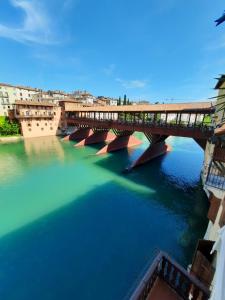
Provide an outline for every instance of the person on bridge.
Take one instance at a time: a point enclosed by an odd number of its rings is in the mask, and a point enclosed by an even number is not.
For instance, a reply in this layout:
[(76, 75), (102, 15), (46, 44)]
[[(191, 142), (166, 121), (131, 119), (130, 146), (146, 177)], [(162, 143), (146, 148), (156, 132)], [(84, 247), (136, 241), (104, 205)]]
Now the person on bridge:
[(215, 25), (217, 26), (224, 22), (225, 20), (225, 11), (222, 16), (216, 20), (214, 21), (218, 24)]

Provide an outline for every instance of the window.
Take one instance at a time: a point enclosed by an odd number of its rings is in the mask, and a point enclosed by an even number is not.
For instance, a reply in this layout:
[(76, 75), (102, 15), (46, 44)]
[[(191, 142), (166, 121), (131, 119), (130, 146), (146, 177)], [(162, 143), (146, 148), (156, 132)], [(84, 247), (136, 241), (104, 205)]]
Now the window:
[(31, 131), (33, 129), (30, 128), (27, 130)]
[(31, 123), (28, 123), (28, 126), (31, 127)]
[(45, 128), (41, 128), (42, 132), (44, 129)]
[(47, 126), (47, 123), (45, 123), (45, 126)]
[(50, 130), (53, 130), (52, 126), (51, 128), (50, 126)]
[(39, 123), (38, 123), (35, 125), (39, 126)]
[(22, 93), (20, 93), (20, 96), (22, 96)]

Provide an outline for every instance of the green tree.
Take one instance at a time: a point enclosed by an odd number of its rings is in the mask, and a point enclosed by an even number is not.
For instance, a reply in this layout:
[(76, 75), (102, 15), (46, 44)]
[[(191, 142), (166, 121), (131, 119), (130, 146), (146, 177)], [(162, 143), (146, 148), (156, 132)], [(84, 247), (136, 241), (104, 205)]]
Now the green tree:
[(126, 93), (124, 96), (123, 105), (127, 105), (127, 98)]
[(121, 97), (119, 97), (118, 101), (118, 105), (121, 105)]
[(20, 132), (20, 127), (18, 123), (19, 122), (14, 121), (14, 122), (9, 121), (8, 117), (0, 117), (0, 136), (1, 136), (18, 135)]

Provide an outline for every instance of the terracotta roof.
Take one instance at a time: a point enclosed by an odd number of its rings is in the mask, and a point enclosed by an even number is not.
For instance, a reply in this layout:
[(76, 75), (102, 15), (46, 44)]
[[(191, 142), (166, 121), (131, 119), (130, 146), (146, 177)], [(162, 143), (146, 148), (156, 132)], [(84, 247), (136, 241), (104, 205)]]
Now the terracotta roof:
[(86, 107), (78, 107), (74, 108), (74, 111), (90, 111), (95, 112), (93, 111), (100, 112), (175, 112), (188, 112), (197, 112), (195, 111), (204, 112), (209, 112), (214, 111), (214, 109), (211, 102), (196, 102), (194, 103), (188, 103), (166, 104), (162, 104), (136, 105), (114, 106), (97, 106), (99, 107), (92, 106), (88, 108)]
[(15, 103), (17, 105), (23, 105), (38, 106), (58, 106), (54, 103), (53, 103), (46, 101), (28, 101), (16, 100)]
[(65, 103), (69, 102), (67, 103), (73, 103), (77, 104), (78, 103), (82, 104), (83, 103), (79, 100), (75, 98), (73, 99), (65, 98), (67, 99), (64, 99), (57, 102), (62, 103), (67, 102)]
[(4, 86), (16, 88), (28, 90), (32, 91), (36, 91), (38, 92), (42, 91), (42, 90), (38, 88), (34, 88), (26, 86), (15, 85), (4, 83), (0, 83), (0, 86)]

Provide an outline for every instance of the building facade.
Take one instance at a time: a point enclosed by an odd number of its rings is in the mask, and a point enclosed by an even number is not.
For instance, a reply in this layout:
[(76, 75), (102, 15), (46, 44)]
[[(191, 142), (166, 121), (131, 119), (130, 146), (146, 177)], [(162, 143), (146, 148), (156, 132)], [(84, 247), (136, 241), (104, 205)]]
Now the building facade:
[[(207, 143), (205, 151), (205, 157), (202, 172), (202, 180), (205, 191), (208, 197), (210, 206), (207, 217), (209, 221), (207, 229), (203, 240), (198, 243), (194, 257), (192, 268), (194, 275), (208, 286), (212, 292), (210, 299), (215, 300), (220, 300), (225, 299), (225, 291), (224, 287), (225, 281), (225, 254), (222, 249), (225, 249), (225, 128), (224, 124), (225, 108), (225, 75), (222, 75), (218, 80), (215, 89), (218, 90), (218, 97), (215, 105), (216, 109), (213, 121), (215, 128), (215, 134)], [(221, 265), (224, 265), (224, 271), (221, 271)], [(223, 231), (223, 238), (221, 237)]]
[(21, 127), (21, 132), (24, 138), (36, 137), (45, 136), (50, 136), (60, 134), (61, 130), (61, 108), (53, 103), (49, 102), (43, 102), (28, 101), (16, 100), (13, 111), (15, 119), (19, 120)]
[(118, 104), (118, 100), (113, 98), (101, 96), (98, 96), (95, 101), (96, 104), (99, 105), (106, 106), (108, 105), (113, 106), (117, 106)]
[(42, 90), (38, 89), (29, 87), (19, 86), (9, 85), (11, 84), (0, 83), (0, 116), (8, 116), (8, 114), (9, 110), (13, 109), (13, 104), (14, 104), (16, 100), (26, 101), (30, 101), (33, 100), (34, 95), (38, 94)]

